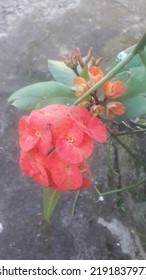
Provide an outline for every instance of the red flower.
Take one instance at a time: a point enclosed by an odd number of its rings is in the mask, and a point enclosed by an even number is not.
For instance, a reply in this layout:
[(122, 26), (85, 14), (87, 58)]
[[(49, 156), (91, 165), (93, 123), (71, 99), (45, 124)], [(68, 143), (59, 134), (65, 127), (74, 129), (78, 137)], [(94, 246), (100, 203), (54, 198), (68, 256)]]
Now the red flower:
[(85, 158), (89, 157), (93, 149), (93, 141), (89, 138), (91, 137), (86, 137), (82, 129), (78, 125), (75, 121), (68, 117), (65, 117), (52, 124), (51, 129), (52, 134), (53, 138), (53, 143), (56, 148), (56, 150), (60, 157), (64, 159), (66, 162), (70, 163), (74, 163), (74, 164), (82, 162)]
[(101, 120), (98, 118), (93, 117), (89, 111), (87, 111), (87, 109), (80, 107), (76, 106), (72, 106), (69, 110), (70, 117), (77, 122), (77, 123), (82, 129), (85, 133), (86, 133), (92, 138), (98, 142), (106, 142), (107, 138), (107, 132), (105, 127)]
[(114, 118), (116, 114), (117, 115), (121, 115), (125, 113), (126, 109), (124, 105), (122, 103), (118, 102), (110, 102), (108, 103), (107, 104), (107, 114), (109, 118)]
[(62, 117), (66, 116), (68, 115), (68, 111), (69, 109), (66, 105), (60, 104), (51, 104), (53, 105), (49, 105), (39, 110), (38, 112), (42, 114), (46, 117), (48, 123), (50, 124), (54, 122), (55, 121), (56, 121)]
[(55, 188), (61, 191), (72, 191), (77, 190), (83, 187), (86, 187), (89, 182), (90, 184), (90, 181), (87, 182), (83, 177), (82, 171), (80, 169), (80, 165), (76, 164), (68, 164), (65, 160), (61, 159), (57, 153), (55, 152), (49, 156), (49, 157), (47, 161), (48, 168), (51, 173), (52, 177), (53, 180), (55, 184), (54, 187)]
[(80, 146), (79, 147), (80, 151), (82, 155), (83, 159), (84, 160), (89, 158), (93, 150), (94, 144), (93, 140), (90, 136), (85, 133), (84, 132), (84, 137), (82, 142)]
[(69, 109), (66, 105), (55, 104), (57, 105), (50, 105), (37, 111), (33, 111), (29, 116), (24, 116), (19, 122), (20, 146), (22, 150), (19, 161), (20, 167), (25, 174), (32, 177), (39, 185), (47, 187), (49, 186), (57, 190), (64, 191), (68, 191), (77, 190), (86, 187), (90, 184), (90, 170), (85, 161), (91, 154), (93, 150), (93, 139), (99, 142), (103, 142), (106, 141), (106, 129), (103, 123), (98, 119), (92, 116), (90, 112), (81, 107), (73, 106)]
[(102, 87), (103, 91), (104, 91), (106, 96), (109, 98), (117, 98), (124, 94), (126, 88), (123, 82), (119, 81), (116, 81), (112, 83), (113, 82), (107, 81)]
[(21, 170), (27, 175), (30, 176), (32, 176), (35, 181), (41, 186), (49, 186), (49, 174), (47, 170), (45, 168), (45, 164), (47, 157), (48, 156), (43, 155), (40, 153), (35, 149), (32, 150), (27, 152), (21, 152), (19, 162)]
[(34, 148), (38, 148), (43, 154), (47, 154), (51, 148), (52, 146), (52, 139), (51, 134), (47, 120), (39, 111), (34, 111), (29, 115), (31, 116), (26, 116), (22, 117), (19, 123), (19, 134), (20, 136), (19, 141), (20, 147), (22, 150), (26, 152)]

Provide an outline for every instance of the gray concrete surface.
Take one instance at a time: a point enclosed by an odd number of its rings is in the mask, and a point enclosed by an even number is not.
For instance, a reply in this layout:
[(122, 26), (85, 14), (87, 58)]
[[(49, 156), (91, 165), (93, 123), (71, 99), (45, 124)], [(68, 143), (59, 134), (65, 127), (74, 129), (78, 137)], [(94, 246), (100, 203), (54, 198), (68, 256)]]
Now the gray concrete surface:
[[(47, 69), (47, 58), (57, 59), (78, 45), (81, 49), (84, 56), (91, 45), (96, 55), (105, 57), (104, 67), (109, 65), (118, 52), (130, 45), (134, 44), (141, 34), (145, 31), (146, 21), (145, 13), (146, 9), (146, 0), (133, 1), (123, 0), (74, 0), (60, 0), (56, 1), (50, 0), (29, 0), (20, 1), (6, 0), (0, 2), (0, 86), (0, 102), (1, 106), (0, 131), (1, 135), (0, 146), (0, 259), (145, 259), (145, 248), (140, 239), (140, 235), (144, 234), (143, 243), (145, 242), (145, 217), (146, 213), (145, 190), (142, 188), (142, 199), (136, 194), (127, 193), (121, 197), (117, 196), (109, 196), (100, 202), (93, 186), (96, 185), (103, 192), (111, 189), (114, 185), (119, 187), (146, 175), (144, 171), (136, 165), (131, 165), (131, 161), (120, 147), (113, 147), (113, 164), (117, 165), (117, 154), (120, 171), (120, 180), (113, 177), (106, 164), (105, 145), (98, 146), (94, 153), (91, 165), (93, 170), (94, 180), (91, 187), (81, 192), (74, 217), (71, 216), (72, 205), (75, 197), (74, 193), (68, 193), (64, 194), (54, 213), (51, 225), (46, 224), (43, 218), (42, 201), (42, 192), (31, 179), (23, 176), (19, 169), (18, 164), (19, 151), (17, 129), (18, 120), (21, 115), (17, 110), (7, 104), (7, 99), (11, 93), (20, 88), (31, 83), (51, 79)], [(144, 146), (145, 138), (135, 139), (138, 147)], [(122, 199), (123, 207), (121, 211), (118, 199)], [(123, 164), (123, 158), (128, 165)], [(133, 232), (140, 232), (134, 235)]]

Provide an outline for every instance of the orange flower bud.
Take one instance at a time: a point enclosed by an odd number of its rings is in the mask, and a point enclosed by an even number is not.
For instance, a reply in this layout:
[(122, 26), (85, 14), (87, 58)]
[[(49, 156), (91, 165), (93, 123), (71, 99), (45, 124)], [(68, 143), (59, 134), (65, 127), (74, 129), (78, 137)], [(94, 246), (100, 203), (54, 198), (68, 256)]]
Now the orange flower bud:
[(78, 97), (81, 97), (89, 88), (88, 82), (83, 78), (81, 77), (78, 77), (74, 78), (73, 82), (75, 85), (77, 89), (76, 88), (76, 93), (74, 94)]
[(117, 115), (121, 115), (125, 113), (126, 109), (124, 105), (122, 103), (118, 102), (110, 102), (108, 103), (107, 104), (107, 114), (109, 118), (114, 118), (116, 114)]
[(90, 67), (88, 71), (89, 76), (91, 81), (94, 83), (98, 82), (99, 81), (103, 78), (103, 73), (100, 69), (100, 68), (93, 65), (91, 66)]
[(88, 83), (87, 82), (84, 78), (80, 77), (75, 77), (77, 78), (74, 78), (73, 82), (75, 85), (76, 86), (84, 84)]
[(109, 81), (107, 81), (102, 87), (102, 89), (107, 97), (110, 98), (117, 98), (119, 97), (124, 93), (126, 88), (123, 82), (119, 81), (117, 81), (113, 83)]
[(85, 61), (85, 65), (87, 65), (89, 61), (90, 61), (92, 57), (93, 49), (94, 48), (90, 47), (87, 54)]
[(94, 117), (104, 114), (105, 110), (105, 108), (103, 106), (99, 105), (93, 105), (91, 108), (91, 113)]

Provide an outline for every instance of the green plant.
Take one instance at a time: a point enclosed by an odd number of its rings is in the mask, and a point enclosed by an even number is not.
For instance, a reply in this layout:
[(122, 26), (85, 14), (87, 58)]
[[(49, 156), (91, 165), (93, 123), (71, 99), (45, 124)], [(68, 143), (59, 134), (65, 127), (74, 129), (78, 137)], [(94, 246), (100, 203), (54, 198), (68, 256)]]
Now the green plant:
[[(137, 44), (120, 53), (112, 65), (110, 71), (104, 75), (99, 66), (101, 59), (94, 59), (91, 47), (85, 58), (82, 58), (79, 48), (75, 49), (70, 56), (65, 58), (63, 62), (51, 60), (48, 61), (48, 66), (50, 71), (54, 77), (55, 81), (42, 82), (28, 86), (17, 91), (9, 97), (8, 102), (20, 110), (29, 113), (21, 118), (19, 125), (20, 146), (21, 150), (20, 162), (20, 166), (23, 172), (34, 179), (38, 183), (43, 187), (44, 197), (44, 217), (49, 222), (54, 209), (60, 198), (63, 191), (77, 191), (76, 199), (73, 210), (74, 211), (79, 194), (79, 190), (86, 187), (90, 184), (91, 173), (87, 161), (93, 150), (93, 140), (101, 143), (108, 141), (108, 155), (110, 150), (110, 143), (113, 139), (127, 151), (133, 160), (137, 161), (141, 165), (146, 169), (146, 162), (140, 158), (126, 144), (121, 141), (120, 137), (124, 135), (140, 134), (146, 132), (145, 119), (141, 119), (139, 123), (140, 128), (126, 130), (121, 132), (115, 132), (110, 129), (110, 123), (115, 121), (119, 124), (124, 121), (146, 114), (146, 32)], [(138, 182), (129, 186), (103, 193), (102, 196), (134, 189), (146, 182), (146, 178)], [(110, 169), (116, 174), (118, 172), (111, 167), (110, 161), (108, 161)]]

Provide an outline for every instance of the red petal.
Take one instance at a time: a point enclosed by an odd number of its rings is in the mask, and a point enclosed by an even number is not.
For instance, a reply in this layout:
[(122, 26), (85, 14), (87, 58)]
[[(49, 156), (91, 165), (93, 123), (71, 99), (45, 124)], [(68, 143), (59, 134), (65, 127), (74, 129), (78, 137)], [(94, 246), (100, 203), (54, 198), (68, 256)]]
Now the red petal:
[(82, 173), (78, 167), (78, 165), (70, 164), (72, 165), (67, 164), (64, 160), (62, 160), (56, 152), (53, 152), (49, 157), (47, 161), (49, 170), (51, 171), (52, 177), (54, 182), (57, 186), (60, 191), (67, 190), (65, 191), (70, 191), (78, 189), (81, 187), (83, 178)]
[(68, 139), (71, 137), (72, 137), (75, 145), (77, 146), (82, 142), (83, 136), (83, 132), (82, 130), (75, 121), (68, 117), (64, 117), (53, 124), (52, 123), (51, 130), (53, 137), (53, 139), (55, 142), (61, 138)]
[(48, 106), (47, 106), (39, 110), (40, 113), (44, 115), (45, 115), (46, 119), (47, 119), (48, 123), (52, 123), (56, 121), (62, 117), (67, 116), (68, 114), (68, 107), (66, 105), (60, 104), (53, 104)]
[(45, 129), (47, 124), (47, 120), (45, 116), (38, 111), (34, 111), (30, 114), (29, 123), (29, 128), (30, 134), (32, 131), (32, 133), (36, 131), (40, 131)]
[(24, 116), (20, 119), (18, 127), (19, 135), (23, 135), (24, 131), (26, 131), (28, 122), (29, 120), (29, 116)]
[(34, 148), (38, 142), (40, 140), (38, 139), (40, 138), (29, 135), (26, 135), (28, 136), (20, 136), (19, 140), (19, 144), (21, 149), (26, 152)]
[(38, 150), (36, 149), (34, 149), (28, 152), (21, 152), (19, 161), (20, 167), (23, 172), (29, 176), (34, 176), (35, 174), (42, 173), (43, 176), (46, 177), (45, 164), (47, 157), (38, 152)]
[(37, 172), (39, 173), (33, 175), (33, 178), (40, 186), (45, 187), (49, 186), (49, 180), (48, 175), (46, 171), (43, 167), (40, 166), (40, 168), (39, 166), (40, 172)]
[(77, 147), (74, 145), (73, 144), (75, 143), (70, 143), (65, 139), (61, 138), (63, 139), (58, 139), (58, 141), (56, 143), (56, 150), (60, 157), (66, 161), (68, 163), (76, 164), (82, 162), (83, 160), (82, 151), (81, 153), (80, 147), (81, 146)]
[(98, 142), (103, 143), (101, 142), (106, 142), (107, 138), (107, 133), (106, 128), (100, 119), (98, 118), (93, 117), (89, 111), (87, 111), (87, 109), (80, 107), (76, 106), (72, 106), (69, 111), (69, 113), (71, 117), (72, 118), (77, 121), (77, 122), (88, 135), (92, 138)]
[(37, 147), (40, 151), (41, 152), (45, 155), (48, 154), (48, 153), (52, 147), (52, 137), (51, 133), (49, 129), (47, 129), (41, 132), (41, 136), (40, 136), (38, 144), (36, 145)]
[(70, 191), (79, 189), (81, 187), (83, 180), (82, 176), (83, 177), (81, 172), (77, 166), (73, 166), (73, 165), (67, 167), (67, 171), (65, 171), (64, 166), (64, 164), (62, 168), (61, 164), (60, 166), (55, 166), (57, 167), (55, 171), (54, 171), (52, 175), (53, 179), (56, 184), (56, 185), (61, 187), (61, 190), (66, 190)]
[(88, 177), (83, 176), (83, 179), (82, 188), (84, 188), (88, 187), (91, 183), (90, 179), (86, 178)]
[(79, 148), (80, 148), (80, 151), (83, 157), (83, 159), (88, 159), (92, 153), (93, 149), (93, 141), (91, 137), (86, 134), (84, 134), (84, 139), (82, 143)]
[(88, 135), (90, 136), (96, 141), (100, 143), (106, 142), (107, 140), (107, 133), (106, 128), (100, 119), (96, 117), (97, 118), (93, 117), (89, 120), (91, 121), (87, 124), (86, 131), (86, 133), (90, 134)]
[(21, 152), (19, 160), (19, 164), (22, 171), (29, 176), (31, 176), (36, 173), (38, 172), (38, 167), (34, 164), (34, 160), (29, 153)]
[(28, 151), (32, 149), (33, 148), (37, 147), (43, 154), (47, 154), (49, 151), (52, 145), (52, 139), (51, 134), (48, 123), (46, 117), (37, 111), (33, 111), (30, 115), (30, 117), (28, 118), (23, 118), (20, 123), (19, 125), (20, 135), (20, 141), (19, 139), (20, 146), (23, 151)]

